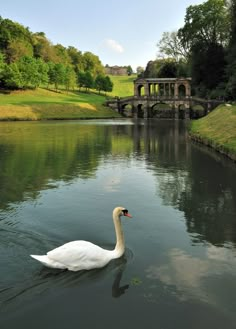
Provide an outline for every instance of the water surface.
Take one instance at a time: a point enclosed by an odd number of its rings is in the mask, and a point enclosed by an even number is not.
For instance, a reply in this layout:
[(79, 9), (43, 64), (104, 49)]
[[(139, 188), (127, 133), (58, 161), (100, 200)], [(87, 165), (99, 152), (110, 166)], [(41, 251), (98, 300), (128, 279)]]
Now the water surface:
[[(0, 123), (0, 329), (25, 328), (99, 328), (200, 329), (235, 328), (236, 318), (236, 170), (232, 163), (204, 147), (191, 143), (184, 122), (165, 121), (100, 120), (79, 122), (75, 121), (59, 122)], [(123, 219), (126, 243), (125, 255), (99, 270), (74, 272), (46, 269), (28, 255), (41, 254), (66, 242), (79, 239), (88, 240), (109, 249), (114, 248), (115, 238), (111, 216), (113, 208), (118, 205), (126, 206), (134, 219)]]

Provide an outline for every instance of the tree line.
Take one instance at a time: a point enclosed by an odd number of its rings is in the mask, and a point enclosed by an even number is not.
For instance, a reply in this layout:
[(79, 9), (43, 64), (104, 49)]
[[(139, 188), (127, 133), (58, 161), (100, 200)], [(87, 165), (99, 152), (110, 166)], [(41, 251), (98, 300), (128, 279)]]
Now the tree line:
[(5, 19), (0, 16), (0, 89), (15, 89), (36, 88), (41, 85), (49, 87), (52, 86), (57, 90), (62, 85), (66, 90), (73, 89), (76, 87), (88, 89), (94, 88), (100, 91), (108, 92), (113, 90), (113, 84), (109, 77), (105, 75), (104, 67), (101, 62), (98, 56), (88, 51), (83, 53), (73, 46), (65, 47), (60, 44), (53, 45), (48, 39), (44, 32), (32, 33), (29, 28), (22, 25), (9, 19)]
[(236, 100), (236, 0), (209, 0), (199, 5), (191, 5), (186, 10), (184, 25), (176, 31), (168, 32), (164, 32), (157, 45), (159, 53), (157, 60), (149, 62), (141, 76), (148, 77), (192, 77), (192, 87), (194, 93), (200, 97), (213, 98), (223, 98), (229, 100)]

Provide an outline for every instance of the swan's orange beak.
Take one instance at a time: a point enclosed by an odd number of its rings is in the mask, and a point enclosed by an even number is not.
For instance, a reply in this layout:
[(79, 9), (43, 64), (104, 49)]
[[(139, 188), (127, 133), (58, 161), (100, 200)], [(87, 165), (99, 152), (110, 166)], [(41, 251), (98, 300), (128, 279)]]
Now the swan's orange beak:
[(124, 214), (124, 216), (131, 218), (132, 218), (132, 215), (127, 212), (127, 213)]

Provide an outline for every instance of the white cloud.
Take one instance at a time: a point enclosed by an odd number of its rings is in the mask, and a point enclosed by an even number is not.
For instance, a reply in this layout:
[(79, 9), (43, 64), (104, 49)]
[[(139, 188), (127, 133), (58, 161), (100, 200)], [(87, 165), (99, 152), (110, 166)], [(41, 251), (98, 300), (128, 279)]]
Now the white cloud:
[(105, 42), (106, 47), (115, 52), (119, 53), (123, 53), (124, 51), (124, 49), (122, 45), (121, 45), (116, 41), (112, 39), (106, 39)]
[(171, 287), (175, 286), (176, 288), (178, 298), (183, 301), (191, 299), (194, 297), (202, 301), (208, 302), (209, 304), (214, 305), (220, 308), (224, 307), (218, 299), (217, 301), (217, 293), (214, 289), (214, 283), (212, 286), (205, 283), (212, 278), (220, 277), (224, 278), (223, 275), (234, 275), (236, 270), (236, 265), (235, 252), (229, 249), (210, 246), (212, 247), (207, 248), (207, 257), (203, 259), (189, 255), (184, 251), (176, 248), (171, 250), (168, 255), (168, 261), (166, 264), (158, 265), (153, 264), (147, 268), (146, 273), (147, 278), (154, 280), (159, 280), (164, 284)]

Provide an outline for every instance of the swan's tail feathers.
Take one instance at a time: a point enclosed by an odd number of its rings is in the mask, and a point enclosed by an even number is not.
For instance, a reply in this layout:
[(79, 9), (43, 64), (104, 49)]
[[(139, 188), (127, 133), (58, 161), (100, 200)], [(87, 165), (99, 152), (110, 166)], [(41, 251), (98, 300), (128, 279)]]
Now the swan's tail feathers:
[(68, 268), (65, 265), (51, 259), (46, 255), (29, 255), (33, 258), (40, 262), (45, 266), (51, 268), (64, 269)]

